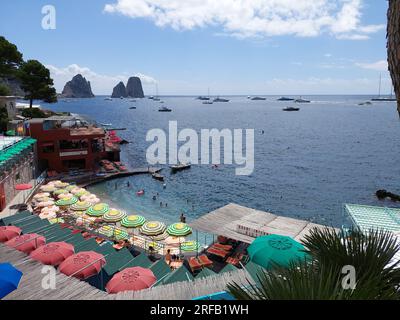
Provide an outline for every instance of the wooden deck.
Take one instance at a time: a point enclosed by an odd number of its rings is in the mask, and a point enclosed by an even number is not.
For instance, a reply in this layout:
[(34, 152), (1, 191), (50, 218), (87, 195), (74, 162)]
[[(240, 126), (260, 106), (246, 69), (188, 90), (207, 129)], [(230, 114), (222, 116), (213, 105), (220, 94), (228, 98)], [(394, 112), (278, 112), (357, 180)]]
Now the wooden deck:
[(42, 286), (42, 281), (45, 275), (41, 273), (43, 266), (42, 264), (31, 259), (24, 254), (14, 249), (9, 248), (1, 243), (0, 246), (0, 262), (8, 262), (12, 264), (22, 272), (24, 273), (18, 289), (6, 296), (3, 300), (91, 300), (106, 299), (108, 295), (104, 292), (99, 290), (85, 282), (77, 279), (68, 277), (56, 271), (56, 289), (44, 289)]
[(189, 224), (194, 229), (216, 235), (220, 235), (247, 243), (251, 243), (258, 236), (266, 234), (276, 234), (290, 236), (299, 242), (313, 228), (325, 228), (325, 226), (312, 223), (302, 220), (279, 216), (266, 212), (245, 207), (232, 203), (223, 207), (204, 215), (198, 219)]

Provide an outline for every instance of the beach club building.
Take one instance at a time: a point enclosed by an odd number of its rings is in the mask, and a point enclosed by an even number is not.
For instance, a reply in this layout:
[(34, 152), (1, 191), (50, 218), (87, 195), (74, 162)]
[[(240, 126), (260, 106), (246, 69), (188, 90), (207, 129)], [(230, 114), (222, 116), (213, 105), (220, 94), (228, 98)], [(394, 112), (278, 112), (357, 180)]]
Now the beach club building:
[(17, 185), (28, 184), (38, 175), (37, 166), (37, 162), (35, 150), (36, 140), (31, 138), (0, 136), (0, 212), (7, 207), (10, 202), (22, 189), (20, 191)]
[(37, 118), (29, 120), (27, 126), (26, 134), (37, 140), (39, 166), (42, 170), (46, 169), (61, 172), (67, 172), (73, 169), (81, 169), (94, 171), (98, 168), (100, 160), (105, 159), (113, 161), (119, 161), (119, 155), (120, 149), (118, 144), (110, 142), (108, 133), (105, 129), (89, 124), (82, 119), (77, 118), (73, 116), (53, 116), (48, 118)]

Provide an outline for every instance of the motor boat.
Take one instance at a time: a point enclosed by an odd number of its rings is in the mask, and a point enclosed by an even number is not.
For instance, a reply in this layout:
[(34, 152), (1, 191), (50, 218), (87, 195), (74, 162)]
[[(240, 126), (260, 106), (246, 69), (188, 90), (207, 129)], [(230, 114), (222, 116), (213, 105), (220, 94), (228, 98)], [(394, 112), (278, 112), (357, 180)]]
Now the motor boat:
[(176, 172), (188, 169), (192, 166), (191, 165), (190, 163), (185, 163), (187, 164), (181, 164), (173, 165), (170, 167), (172, 171), (172, 172)]
[(286, 111), (299, 111), (300, 109), (301, 108), (293, 107), (287, 107), (281, 110)]
[(164, 106), (163, 106), (161, 107), (160, 107), (158, 111), (161, 112), (171, 112), (172, 110)]

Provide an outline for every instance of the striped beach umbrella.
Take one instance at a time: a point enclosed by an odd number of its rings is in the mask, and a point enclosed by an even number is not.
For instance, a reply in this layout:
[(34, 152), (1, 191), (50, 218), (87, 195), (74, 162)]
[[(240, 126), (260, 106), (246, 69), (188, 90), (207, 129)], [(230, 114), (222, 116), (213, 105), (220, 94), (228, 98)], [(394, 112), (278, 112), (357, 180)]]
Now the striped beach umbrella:
[(58, 206), (65, 207), (65, 206), (69, 206), (75, 204), (78, 200), (77, 198), (72, 196), (73, 197), (61, 199), (55, 202), (57, 203), (54, 203)]
[(47, 197), (50, 197), (50, 193), (46, 192), (40, 192), (42, 193), (38, 193), (33, 196), (33, 199), (39, 199)]
[(177, 223), (170, 225), (167, 229), (167, 233), (172, 236), (181, 237), (186, 236), (192, 233), (192, 229), (185, 223)]
[(165, 224), (161, 222), (157, 221), (150, 221), (148, 222), (147, 222), (141, 227), (140, 232), (145, 235), (152, 236), (156, 236), (161, 234), (165, 232), (166, 228)]
[(188, 242), (183, 242), (181, 245), (181, 249), (182, 251), (191, 252), (197, 251), (200, 247), (200, 244), (196, 241), (186, 241)]
[(138, 215), (130, 215), (132, 216), (128, 216), (122, 219), (121, 225), (127, 228), (134, 228), (141, 227), (146, 221), (145, 217)]
[(165, 230), (165, 232), (159, 235), (153, 237), (151, 238), (155, 241), (162, 241), (168, 238), (169, 236), (169, 235)]
[(75, 211), (85, 211), (91, 207), (92, 205), (92, 204), (86, 201), (79, 201), (77, 202), (71, 206), (71, 209)]
[(112, 237), (112, 236), (114, 232), (114, 228), (116, 227), (112, 226), (106, 225), (104, 226), (103, 226), (98, 229), (97, 230), (98, 233), (103, 235), (107, 237)]
[(129, 239), (130, 236), (129, 235), (125, 230), (119, 229), (115, 229), (114, 232), (113, 236), (114, 236), (116, 240), (125, 240)]
[(69, 186), (69, 183), (59, 181), (59, 182), (54, 183), (54, 185), (56, 188), (60, 188), (63, 189)]
[(98, 217), (102, 216), (109, 211), (109, 205), (105, 203), (99, 203), (91, 207), (87, 210), (87, 214), (90, 216)]
[(60, 193), (62, 194), (58, 194), (57, 197), (58, 199), (62, 199), (71, 198), (73, 195), (70, 193)]
[(65, 187), (66, 190), (70, 192), (74, 189), (78, 187), (75, 185), (68, 185), (70, 186)]
[(63, 218), (52, 218), (54, 219), (49, 219), (50, 224), (63, 223), (65, 222)]
[(46, 192), (53, 192), (57, 190), (56, 187), (55, 187), (52, 185), (43, 185), (45, 186), (41, 186), (40, 189), (41, 191)]
[(73, 189), (70, 192), (78, 197), (79, 197), (87, 193), (89, 193), (86, 189), (77, 187)]
[(80, 197), (85, 195), (88, 194), (89, 194), (89, 192), (83, 189), (83, 190), (78, 191), (80, 192), (75, 193), (75, 196), (80, 198)]
[(109, 222), (116, 222), (120, 221), (127, 216), (126, 212), (112, 208), (108, 212), (104, 214), (103, 219), (104, 221)]
[(65, 189), (58, 189), (54, 191), (53, 194), (59, 196), (57, 195), (64, 194), (70, 193)]

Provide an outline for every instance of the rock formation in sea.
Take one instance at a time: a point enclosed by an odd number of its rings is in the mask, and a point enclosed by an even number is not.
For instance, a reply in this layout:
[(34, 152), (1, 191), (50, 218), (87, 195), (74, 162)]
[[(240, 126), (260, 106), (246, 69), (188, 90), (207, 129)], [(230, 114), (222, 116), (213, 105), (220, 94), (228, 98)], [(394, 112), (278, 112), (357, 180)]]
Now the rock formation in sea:
[(144, 98), (144, 94), (141, 81), (139, 77), (130, 77), (127, 84), (126, 89), (127, 96), (134, 98)]
[(77, 75), (73, 77), (71, 81), (67, 82), (62, 92), (62, 96), (65, 98), (91, 98), (95, 96), (92, 92), (90, 82), (85, 79), (81, 74), (77, 74)]
[(111, 97), (114, 98), (127, 97), (127, 93), (126, 88), (123, 82), (121, 80), (113, 89), (113, 91)]

